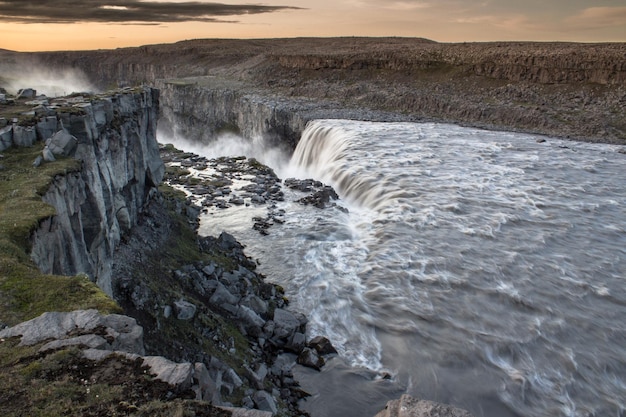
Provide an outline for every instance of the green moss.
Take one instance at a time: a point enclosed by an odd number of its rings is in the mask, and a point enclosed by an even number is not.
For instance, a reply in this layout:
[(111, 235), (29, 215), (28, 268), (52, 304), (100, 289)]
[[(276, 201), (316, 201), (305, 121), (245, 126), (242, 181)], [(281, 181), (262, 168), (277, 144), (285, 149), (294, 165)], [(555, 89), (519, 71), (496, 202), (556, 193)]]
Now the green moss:
[[(4, 416), (101, 416), (124, 415), (143, 416), (204, 415), (223, 416), (230, 415), (213, 408), (205, 403), (176, 398), (180, 394), (175, 394), (172, 402), (165, 401), (172, 389), (167, 384), (151, 379), (142, 363), (114, 355), (100, 362), (94, 362), (83, 359), (77, 347), (44, 354), (37, 353), (42, 344), (31, 346), (19, 346), (19, 339), (13, 338), (6, 340), (0, 340), (0, 412)], [(189, 396), (185, 392), (179, 396)]]
[(39, 143), (31, 148), (14, 148), (6, 150), (2, 161), (4, 168), (0, 173), (0, 319), (7, 324), (12, 324), (35, 317), (47, 311), (67, 311), (84, 308), (96, 308), (104, 312), (119, 312), (120, 308), (86, 277), (72, 277), (50, 276), (40, 273), (30, 259), (30, 236), (43, 220), (55, 214), (54, 208), (42, 201), (42, 197), (55, 176), (78, 171), (81, 163), (68, 157), (51, 163), (45, 163), (36, 169), (31, 163), (41, 152), (43, 144)]

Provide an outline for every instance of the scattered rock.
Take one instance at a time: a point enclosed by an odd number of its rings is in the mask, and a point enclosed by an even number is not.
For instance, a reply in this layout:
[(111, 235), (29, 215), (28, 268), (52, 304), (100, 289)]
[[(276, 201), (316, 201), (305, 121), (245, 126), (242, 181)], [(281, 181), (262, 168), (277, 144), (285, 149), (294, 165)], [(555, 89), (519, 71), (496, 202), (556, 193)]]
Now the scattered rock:
[(43, 157), (42, 155), (38, 155), (33, 162), (32, 166), (36, 168), (39, 167), (43, 162)]
[(55, 156), (54, 155), (50, 149), (46, 146), (44, 148), (42, 152), (43, 160), (47, 162), (52, 162), (56, 160)]
[(145, 364), (150, 367), (151, 372), (155, 374), (156, 378), (173, 386), (181, 390), (185, 390), (190, 388), (192, 383), (194, 367), (191, 363), (176, 363), (165, 358), (157, 356), (151, 356), (142, 358)]
[(52, 153), (56, 155), (71, 156), (76, 149), (78, 143), (78, 139), (65, 130), (60, 130), (47, 140), (46, 144)]
[(297, 359), (297, 363), (307, 367), (309, 367), (320, 371), (325, 363), (324, 359), (313, 349), (307, 347), (302, 350)]
[(17, 99), (31, 99), (37, 97), (36, 90), (35, 90), (31, 88), (26, 88), (24, 89), (20, 89), (17, 93)]
[(197, 308), (194, 304), (188, 302), (183, 300), (178, 301), (174, 302), (174, 310), (176, 314), (177, 319), (182, 320), (191, 320), (194, 316), (196, 312)]
[(255, 404), (259, 410), (271, 412), (272, 414), (276, 414), (278, 410), (274, 398), (268, 392), (264, 391), (255, 391), (253, 399)]
[(472, 417), (472, 414), (464, 410), (456, 408), (446, 405), (424, 400), (418, 400), (410, 396), (405, 394), (400, 399), (389, 401), (386, 406), (385, 410), (378, 413), (375, 417)]
[(337, 354), (336, 349), (332, 345), (330, 341), (325, 337), (321, 336), (317, 336), (310, 340), (307, 346), (313, 349), (319, 353), (317, 354), (324, 355)]

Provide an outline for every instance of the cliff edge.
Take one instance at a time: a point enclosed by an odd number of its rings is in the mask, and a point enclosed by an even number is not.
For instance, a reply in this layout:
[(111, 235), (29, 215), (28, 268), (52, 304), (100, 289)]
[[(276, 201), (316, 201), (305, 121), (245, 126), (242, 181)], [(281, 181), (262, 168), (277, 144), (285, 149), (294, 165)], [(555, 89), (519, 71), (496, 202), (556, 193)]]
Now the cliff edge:
[[(48, 67), (81, 69), (96, 85), (103, 87), (117, 84), (154, 83), (159, 79), (200, 86), (210, 94), (222, 96), (227, 100), (243, 95), (261, 97), (268, 107), (288, 111), (305, 105), (307, 112), (299, 113), (301, 119), (345, 117), (370, 120), (384, 120), (390, 117), (413, 121), (441, 121), (487, 128), (551, 135), (579, 140), (621, 144), (626, 142), (626, 43), (589, 44), (554, 42), (439, 43), (415, 38), (298, 38), (290, 39), (230, 40), (208, 39), (112, 50), (26, 54), (13, 54), (11, 58), (32, 60)], [(162, 108), (166, 110), (175, 104), (164, 98)]]

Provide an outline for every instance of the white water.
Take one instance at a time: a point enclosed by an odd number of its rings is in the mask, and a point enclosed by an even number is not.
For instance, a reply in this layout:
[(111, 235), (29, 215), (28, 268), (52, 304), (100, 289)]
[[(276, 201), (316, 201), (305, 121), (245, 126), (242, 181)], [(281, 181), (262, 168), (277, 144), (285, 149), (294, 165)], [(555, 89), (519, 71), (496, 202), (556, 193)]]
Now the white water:
[[(626, 157), (613, 146), (569, 142), (551, 139), (539, 144), (533, 136), (502, 132), (492, 132), (440, 124), (372, 123), (325, 119), (309, 124), (289, 167), (274, 167), (282, 178), (293, 175), (317, 178), (334, 186), (350, 213), (332, 209), (320, 210), (284, 203), (288, 222), (263, 239), (243, 230), (231, 230), (247, 244), (247, 252), (262, 261), (261, 271), (285, 287), (293, 307), (307, 313), (310, 333), (328, 335), (348, 363), (378, 371), (386, 369), (395, 375), (393, 383), (416, 397), (451, 403), (467, 409), (477, 416), (625, 416), (626, 396)], [(364, 399), (380, 389), (365, 382), (358, 393), (311, 399), (309, 407), (320, 415), (334, 415), (332, 403), (353, 404), (353, 415), (372, 415), (385, 404), (363, 405)]]

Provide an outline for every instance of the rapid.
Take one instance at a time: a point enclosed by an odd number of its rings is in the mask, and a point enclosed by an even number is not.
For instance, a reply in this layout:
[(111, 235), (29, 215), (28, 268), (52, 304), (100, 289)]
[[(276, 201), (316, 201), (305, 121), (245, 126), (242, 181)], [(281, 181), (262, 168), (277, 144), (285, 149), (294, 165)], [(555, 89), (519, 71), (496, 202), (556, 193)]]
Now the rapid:
[(527, 416), (624, 416), (626, 407), (626, 157), (616, 146), (575, 142), (516, 133), (491, 131), (434, 123), (379, 123), (339, 120), (310, 121), (291, 159), (273, 166), (280, 177), (314, 178), (335, 187), (343, 210), (306, 207), (286, 201), (279, 206), (287, 213), (284, 224), (271, 229), (270, 236), (260, 237), (236, 220), (221, 225), (213, 219), (204, 223), (204, 234), (226, 228), (245, 244), (247, 254), (259, 260), (259, 270), (284, 288), (292, 308), (307, 314), (309, 333), (327, 335), (339, 352), (339, 358), (319, 374), (302, 371), (302, 377), (315, 393), (303, 406), (315, 416), (373, 416), (389, 400), (405, 392), (419, 398), (448, 403), (468, 410), (478, 417)]

